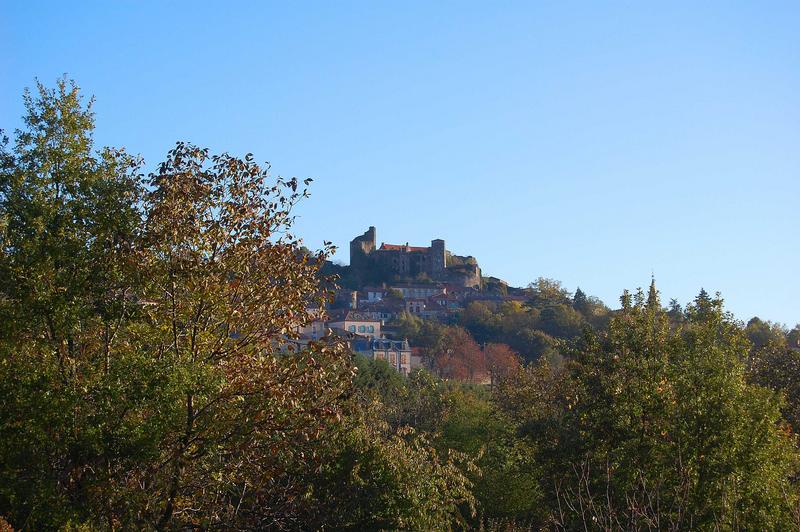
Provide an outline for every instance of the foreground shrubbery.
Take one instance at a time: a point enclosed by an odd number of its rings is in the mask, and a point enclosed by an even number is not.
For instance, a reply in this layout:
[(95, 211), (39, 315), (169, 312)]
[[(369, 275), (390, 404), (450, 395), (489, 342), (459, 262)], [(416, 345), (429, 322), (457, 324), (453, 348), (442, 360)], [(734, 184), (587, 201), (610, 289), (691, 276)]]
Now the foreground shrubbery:
[[(408, 319), (401, 326), (425, 339), (440, 356), (437, 371), (472, 380), (476, 360), (492, 373), (491, 387), (444, 381), (423, 370), (404, 378), (384, 363), (355, 359), (333, 340), (286, 351), (310, 304), (325, 301), (318, 272), (330, 248), (310, 257), (291, 234), (291, 208), (306, 195), (301, 182), (273, 179), (249, 157), (214, 156), (190, 144), (177, 144), (155, 174), (141, 176), (139, 161), (118, 150), (91, 151), (92, 116), (74, 87), (64, 82), (26, 97), (26, 126), (0, 156), (0, 517), (21, 529), (500, 529), (795, 529), (799, 526), (796, 485), (797, 357), (789, 344), (776, 342), (773, 326), (751, 322), (746, 330), (703, 292), (688, 309), (662, 309), (656, 290), (624, 297), (616, 313), (578, 294), (570, 300), (559, 287), (540, 280), (529, 307), (469, 308), (459, 328), (439, 328)], [(539, 350), (540, 360), (518, 369), (514, 353), (501, 343), (480, 351), (469, 333), (485, 342), (505, 340)], [(458, 341), (462, 350), (440, 348), (447, 341)]]
[[(306, 319), (305, 308), (326, 298), (319, 288), (318, 270), (329, 249), (311, 258), (301, 253), (291, 230), (291, 208), (306, 194), (296, 180), (274, 180), (249, 157), (210, 156), (207, 150), (179, 143), (156, 173), (142, 178), (138, 161), (114, 149), (92, 153), (92, 113), (82, 106), (77, 89), (62, 80), (54, 91), (40, 86), (38, 96), (26, 95), (26, 128), (2, 154), (0, 210), (2, 248), (0, 297), (0, 512), (16, 526), (31, 529), (59, 528), (70, 523), (95, 528), (308, 528), (331, 522), (338, 526), (430, 528), (448, 527), (461, 502), (470, 503), (467, 481), (446, 457), (434, 460), (423, 440), (369, 423), (369, 410), (353, 398), (351, 357), (335, 341), (288, 353), (280, 349)], [(369, 465), (345, 472), (348, 461)], [(360, 490), (375, 496), (351, 499)], [(370, 503), (352, 508), (353, 500)]]

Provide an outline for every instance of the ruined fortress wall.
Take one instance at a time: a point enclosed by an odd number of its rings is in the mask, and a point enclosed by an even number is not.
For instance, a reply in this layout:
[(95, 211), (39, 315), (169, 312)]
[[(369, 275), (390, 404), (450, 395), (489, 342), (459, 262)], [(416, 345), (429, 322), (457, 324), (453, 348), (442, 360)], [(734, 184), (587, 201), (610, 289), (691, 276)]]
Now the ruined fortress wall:
[(350, 264), (354, 271), (363, 273), (372, 268), (377, 268), (400, 276), (413, 278), (422, 273), (426, 274), (433, 280), (441, 282), (450, 282), (467, 287), (481, 287), (481, 273), (477, 264), (469, 265), (458, 265), (453, 268), (448, 268), (447, 259), (448, 254), (444, 240), (440, 239), (431, 240), (431, 247), (388, 246), (377, 249), (376, 228), (372, 225), (364, 234), (356, 237), (350, 243)]
[(429, 249), (429, 271), (432, 276), (436, 276), (440, 275), (445, 271), (446, 265), (446, 254), (445, 241), (441, 239), (436, 239), (431, 241), (431, 246)]
[(350, 243), (350, 263), (351, 267), (358, 268), (368, 267), (369, 262), (367, 257), (376, 250), (376, 227), (370, 226), (368, 230), (363, 234), (353, 239)]

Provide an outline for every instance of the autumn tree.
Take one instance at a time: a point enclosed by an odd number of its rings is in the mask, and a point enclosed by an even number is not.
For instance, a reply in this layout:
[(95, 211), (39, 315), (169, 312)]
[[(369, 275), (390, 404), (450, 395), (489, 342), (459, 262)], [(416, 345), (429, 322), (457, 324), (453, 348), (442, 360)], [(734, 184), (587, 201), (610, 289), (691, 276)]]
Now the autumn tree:
[(486, 362), (485, 355), (477, 343), (466, 330), (460, 327), (453, 326), (446, 329), (443, 336), (436, 347), (432, 350), (432, 355), (434, 366), (441, 376), (445, 378), (475, 382), (483, 378), (486, 374)]
[(177, 518), (181, 522), (244, 523), (252, 527), (290, 517), (294, 510), (289, 502), (305, 488), (288, 481), (275, 493), (275, 481), (290, 467), (297, 468), (315, 457), (310, 443), (337, 414), (338, 402), (350, 376), (350, 362), (335, 345), (317, 344), (297, 353), (282, 354), (280, 348), (308, 319), (305, 308), (312, 303), (321, 307), (326, 297), (319, 291), (317, 272), (329, 249), (313, 257), (298, 252), (299, 241), (291, 234), (291, 209), (307, 193), (296, 180), (273, 179), (249, 154), (244, 160), (228, 155), (210, 156), (207, 150), (180, 142), (149, 181), (151, 191), (147, 197), (143, 260), (148, 276), (143, 290), (145, 327), (137, 330), (137, 345), (147, 345), (152, 357), (167, 364), (182, 379), (175, 383), (180, 393), (181, 416), (176, 415), (161, 436), (158, 461), (162, 466), (144, 478), (151, 484), (153, 521), (160, 528)]
[(490, 382), (492, 386), (496, 385), (502, 379), (507, 377), (518, 369), (521, 363), (519, 355), (511, 349), (508, 345), (504, 344), (489, 343), (484, 346), (484, 351), (486, 363), (490, 378)]

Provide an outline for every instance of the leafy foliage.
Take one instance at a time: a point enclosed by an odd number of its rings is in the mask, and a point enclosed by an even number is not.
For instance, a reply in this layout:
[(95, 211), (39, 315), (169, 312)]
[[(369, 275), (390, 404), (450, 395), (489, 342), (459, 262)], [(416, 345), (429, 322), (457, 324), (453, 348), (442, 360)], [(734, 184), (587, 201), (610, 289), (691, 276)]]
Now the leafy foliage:
[(720, 529), (752, 528), (767, 529), (791, 528), (793, 498), (790, 480), (795, 464), (794, 441), (781, 424), (779, 403), (770, 391), (746, 383), (743, 361), (749, 346), (737, 324), (722, 309), (721, 300), (701, 297), (687, 310), (688, 322), (684, 328), (672, 329), (653, 285), (647, 297), (640, 290), (630, 306), (612, 320), (608, 333), (598, 335), (589, 331), (570, 353), (565, 382), (557, 396), (548, 398), (515, 390), (505, 396), (506, 409), (520, 420), (528, 435), (541, 445), (540, 455), (550, 472), (545, 476), (555, 525), (568, 528), (598, 524), (603, 528), (641, 528), (650, 527)]
[[(434, 463), (424, 441), (388, 435), (363, 422), (367, 413), (352, 406), (352, 361), (336, 341), (316, 342), (301, 350), (291, 348), (296, 331), (307, 321), (306, 306), (327, 300), (318, 275), (330, 247), (310, 257), (291, 233), (293, 206), (308, 194), (297, 180), (274, 179), (250, 155), (241, 159), (179, 142), (158, 170), (143, 181), (136, 160), (111, 149), (92, 154), (90, 107), (83, 107), (77, 87), (62, 79), (54, 91), (40, 85), (37, 99), (26, 95), (27, 129), (18, 133), (14, 150), (2, 152), (0, 211), (3, 224), (0, 366), (0, 513), (19, 525), (34, 529), (81, 525), (91, 528), (284, 528), (312, 522), (325, 501), (313, 498), (328, 484), (318, 472), (329, 457), (346, 466), (343, 450), (331, 451), (330, 442), (340, 442), (371, 464), (367, 473), (349, 477), (351, 488), (363, 481), (381, 489), (390, 480), (409, 489), (385, 493), (386, 511), (371, 522), (413, 526), (446, 523), (459, 501), (468, 501), (467, 483), (447, 460)], [(372, 514), (371, 506), (342, 517), (345, 523)], [(398, 462), (393, 450), (405, 445), (406, 453)]]

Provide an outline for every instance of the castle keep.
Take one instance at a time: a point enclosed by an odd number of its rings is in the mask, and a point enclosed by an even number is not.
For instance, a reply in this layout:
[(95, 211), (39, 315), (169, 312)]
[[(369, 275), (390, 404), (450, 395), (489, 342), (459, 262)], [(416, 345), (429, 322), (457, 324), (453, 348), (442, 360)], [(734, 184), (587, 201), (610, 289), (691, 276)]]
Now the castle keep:
[(362, 271), (375, 267), (401, 278), (416, 278), (423, 275), (434, 281), (455, 283), (467, 287), (480, 287), (481, 281), (480, 270), (475, 260), (470, 257), (461, 257), (450, 254), (445, 247), (445, 241), (441, 239), (432, 240), (429, 247), (411, 246), (407, 243), (403, 245), (383, 243), (377, 248), (376, 228), (372, 225), (364, 234), (356, 237), (350, 243), (350, 267), (356, 271)]

